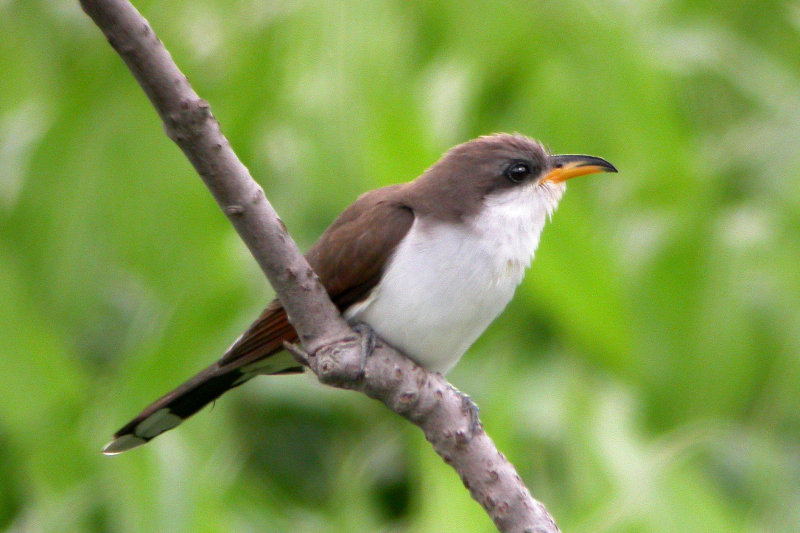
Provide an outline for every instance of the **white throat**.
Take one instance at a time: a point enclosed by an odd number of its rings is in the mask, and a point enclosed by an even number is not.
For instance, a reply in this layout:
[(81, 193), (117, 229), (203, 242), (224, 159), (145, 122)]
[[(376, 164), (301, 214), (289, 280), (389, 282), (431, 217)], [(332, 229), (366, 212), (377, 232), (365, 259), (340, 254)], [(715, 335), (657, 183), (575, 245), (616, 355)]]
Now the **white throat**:
[(534, 255), (542, 229), (557, 205), (565, 189), (564, 184), (534, 184), (513, 188), (488, 198), (479, 214), (469, 221), (457, 223), (443, 222), (437, 219), (418, 218), (391, 258), (381, 281), (371, 292), (367, 299), (348, 308), (344, 315), (350, 322), (366, 322), (382, 338), (426, 368), (444, 373), (450, 370), (468, 348), (505, 307), (512, 297)]

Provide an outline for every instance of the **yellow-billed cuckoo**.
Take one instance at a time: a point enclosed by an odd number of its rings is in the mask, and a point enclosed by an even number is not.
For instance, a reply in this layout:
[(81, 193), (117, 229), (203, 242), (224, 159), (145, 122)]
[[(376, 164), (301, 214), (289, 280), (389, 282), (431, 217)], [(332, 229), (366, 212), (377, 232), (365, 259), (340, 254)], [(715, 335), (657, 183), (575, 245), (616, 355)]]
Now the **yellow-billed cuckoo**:
[[(444, 373), (450, 370), (474, 341), (507, 305), (530, 263), (547, 218), (552, 214), (565, 189), (565, 179), (597, 172), (617, 172), (613, 165), (600, 158), (580, 155), (549, 155), (540, 143), (520, 135), (500, 134), (482, 137), (454, 147), (418, 178), (408, 183), (385, 187), (363, 194), (336, 219), (305, 256), (347, 321), (366, 324), (381, 338), (427, 369)], [(218, 361), (155, 402), (117, 432), (103, 453), (116, 454), (140, 445), (174, 427), (225, 392), (260, 374), (296, 373), (304, 370), (283, 348), (283, 341), (294, 342), (298, 337), (278, 300), (274, 300)]]

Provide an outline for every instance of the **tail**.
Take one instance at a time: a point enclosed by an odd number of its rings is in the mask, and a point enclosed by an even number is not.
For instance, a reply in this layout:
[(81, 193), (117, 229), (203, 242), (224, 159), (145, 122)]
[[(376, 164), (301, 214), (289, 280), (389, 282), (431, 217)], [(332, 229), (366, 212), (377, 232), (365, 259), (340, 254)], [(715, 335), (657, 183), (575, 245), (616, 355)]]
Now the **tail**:
[(115, 433), (113, 439), (102, 449), (105, 455), (115, 455), (146, 443), (160, 434), (175, 427), (229, 390), (239, 386), (260, 374), (277, 374), (302, 372), (302, 367), (283, 350), (283, 341), (293, 342), (297, 340), (297, 334), (289, 323), (285, 313), (279, 303), (273, 302), (240, 338), (231, 347), (222, 358), (146, 408), (141, 413)]
[(230, 389), (242, 384), (257, 374), (246, 375), (239, 369), (227, 372), (215, 363), (198, 374), (188, 381), (150, 405), (135, 418), (115, 433), (113, 440), (104, 447), (103, 454), (114, 455), (144, 444), (158, 435), (176, 426)]

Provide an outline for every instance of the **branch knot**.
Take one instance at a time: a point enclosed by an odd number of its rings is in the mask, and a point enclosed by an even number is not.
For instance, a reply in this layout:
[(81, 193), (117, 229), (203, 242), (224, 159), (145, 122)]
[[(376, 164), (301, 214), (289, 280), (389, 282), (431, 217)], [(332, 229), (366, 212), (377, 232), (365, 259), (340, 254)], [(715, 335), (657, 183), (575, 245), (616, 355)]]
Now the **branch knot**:
[(362, 378), (364, 372), (361, 348), (361, 338), (357, 336), (349, 336), (319, 347), (313, 354), (313, 359), (310, 363), (312, 369), (317, 375), (321, 383), (346, 388), (354, 388)]

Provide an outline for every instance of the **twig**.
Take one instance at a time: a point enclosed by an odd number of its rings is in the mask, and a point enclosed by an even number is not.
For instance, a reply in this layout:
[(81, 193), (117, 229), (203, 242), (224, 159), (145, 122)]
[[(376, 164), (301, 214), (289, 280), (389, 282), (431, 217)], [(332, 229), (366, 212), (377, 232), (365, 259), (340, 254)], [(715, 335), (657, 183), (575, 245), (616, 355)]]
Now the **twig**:
[(344, 321), (256, 182), (236, 156), (205, 101), (195, 93), (147, 22), (127, 0), (80, 0), (84, 11), (93, 19), (128, 66), (163, 120), (167, 134), (182, 149), (246, 244), (275, 289), (301, 339), (304, 351), (294, 346), (291, 350), (325, 383), (338, 387), (357, 390), (383, 402), (392, 410), (419, 426), (438, 454), (457, 471), (471, 494), (486, 510), (501, 531), (551, 533), (559, 530), (542, 504), (534, 500), (513, 467), (485, 433), (468, 401), (439, 374), (428, 372), (379, 340), (362, 373), (361, 338)]

